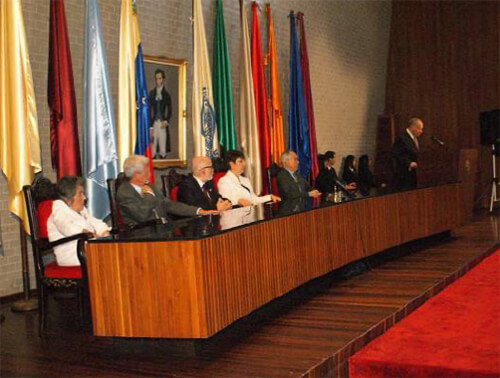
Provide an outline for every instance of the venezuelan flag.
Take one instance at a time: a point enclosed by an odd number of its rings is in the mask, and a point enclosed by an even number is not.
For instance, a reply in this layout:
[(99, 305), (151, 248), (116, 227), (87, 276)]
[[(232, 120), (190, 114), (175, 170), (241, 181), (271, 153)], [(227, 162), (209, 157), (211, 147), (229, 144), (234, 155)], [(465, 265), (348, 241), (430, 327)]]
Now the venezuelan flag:
[(118, 124), (118, 146), (119, 164), (122, 169), (125, 158), (133, 154), (143, 155), (149, 158), (151, 176), (150, 181), (154, 182), (151, 147), (149, 133), (149, 105), (141, 43), (139, 27), (135, 0), (122, 0), (120, 26), (119, 69)]

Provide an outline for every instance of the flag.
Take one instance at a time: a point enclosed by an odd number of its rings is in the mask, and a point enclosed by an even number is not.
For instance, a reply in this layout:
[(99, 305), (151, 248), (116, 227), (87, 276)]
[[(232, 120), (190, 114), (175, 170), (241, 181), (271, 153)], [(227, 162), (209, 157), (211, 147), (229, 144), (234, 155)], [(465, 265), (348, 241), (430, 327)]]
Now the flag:
[(252, 75), (248, 19), (246, 8), (242, 0), (240, 0), (241, 34), (240, 75), (239, 107), (240, 115), (240, 130), (241, 148), (246, 158), (245, 176), (250, 179), (255, 192), (259, 194), (262, 190), (262, 182), (259, 146), (253, 82)]
[(310, 181), (314, 187), (316, 177), (319, 173), (319, 168), (317, 156), (317, 143), (315, 127), (315, 121), (312, 97), (311, 83), (310, 78), (308, 53), (304, 23), (304, 14), (300, 12), (297, 15), (297, 19), (299, 27), (299, 32), (301, 37), (300, 46), (300, 52), (301, 64), (303, 79), (303, 85), (305, 104), (307, 116), (309, 133)]
[(0, 168), (7, 179), (8, 193), (8, 209), (23, 222), (24, 230), (29, 234), (29, 223), (22, 190), (23, 186), (31, 184), (36, 173), (41, 171), (41, 160), (36, 103), (23, 18), (21, 0), (0, 1)]
[(47, 95), (51, 121), (50, 131), (52, 166), (56, 171), (58, 179), (64, 176), (81, 176), (81, 164), (77, 120), (77, 111), (70, 49), (65, 16), (64, 2), (59, 0), (51, 0), (50, 5), (49, 59), (48, 66), (48, 80)]
[[(266, 84), (265, 80), (261, 46), (259, 25), (258, 21), (257, 6), (256, 2), (252, 2), (252, 21), (251, 44), (252, 70), (252, 74), (254, 86), (255, 105), (258, 129), (260, 154), (261, 168), (263, 183), (267, 182), (267, 170), (271, 164), (268, 115), (267, 107)], [(262, 194), (267, 194), (268, 190), (267, 185), (263, 185)]]
[(268, 106), (270, 113), (269, 121), (270, 125), (270, 137), (271, 157), (273, 163), (280, 164), (280, 156), (285, 150), (284, 140), (283, 119), (281, 99), (277, 57), (274, 36), (274, 32), (270, 5), (266, 4), (266, 11), (268, 19), (268, 57), (269, 77), (270, 89), (269, 93)]
[(213, 53), (213, 79), (212, 79), (214, 94), (213, 93), (219, 142), (221, 151), (224, 152), (229, 150), (236, 149), (236, 138), (234, 126), (234, 115), (232, 97), (230, 63), (228, 49), (225, 31), (222, 1), (217, 0), (217, 7)]
[(101, 32), (101, 24), (99, 10), (96, 0), (86, 0), (85, 21), (84, 68), (84, 91), (83, 136), (84, 176), (86, 180), (86, 188), (88, 200), (88, 208), (91, 215), (100, 219), (106, 218), (110, 211), (106, 180), (110, 178), (116, 178), (118, 171), (118, 158), (116, 144), (114, 112), (103, 38)]
[(216, 117), (213, 106), (213, 97), (211, 75), (206, 40), (202, 9), (201, 0), (193, 0), (193, 75), (192, 98), (192, 112), (193, 132), (194, 152), (195, 156), (206, 156), (210, 158), (219, 156), (219, 147), (217, 131)]
[[(147, 89), (145, 84), (144, 67), (136, 4), (136, 0), (122, 0), (121, 7), (120, 30), (119, 65), (118, 122), (118, 149), (119, 167), (123, 169), (123, 163), (125, 159), (134, 153), (147, 156), (150, 162), (150, 180), (154, 182), (154, 176), (149, 138), (148, 100)], [(147, 132), (145, 132), (144, 122), (146, 119)]]
[(289, 109), (289, 148), (297, 153), (299, 160), (299, 172), (306, 180), (309, 178), (310, 168), (309, 137), (306, 108), (303, 94), (302, 73), (298, 45), (296, 26), (295, 15), (292, 11), (290, 14), (290, 52)]

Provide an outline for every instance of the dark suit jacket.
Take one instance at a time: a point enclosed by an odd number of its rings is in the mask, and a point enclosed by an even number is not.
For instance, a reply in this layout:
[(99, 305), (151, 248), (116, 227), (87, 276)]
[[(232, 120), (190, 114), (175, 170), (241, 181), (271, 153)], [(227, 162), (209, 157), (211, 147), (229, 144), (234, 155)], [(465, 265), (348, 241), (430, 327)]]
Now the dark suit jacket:
[(392, 150), (393, 170), (394, 168), (395, 180), (397, 189), (401, 190), (412, 189), (417, 186), (417, 177), (415, 169), (409, 170), (409, 166), (411, 162), (418, 162), (419, 151), (411, 137), (408, 134), (406, 130), (404, 130), (397, 135)]
[(340, 181), (337, 175), (335, 168), (332, 167), (330, 170), (326, 168), (321, 170), (318, 175), (316, 179), (316, 188), (322, 193), (332, 193), (336, 185), (336, 181)]
[(121, 218), (126, 225), (133, 225), (160, 217), (167, 218), (167, 213), (183, 216), (195, 216), (199, 208), (181, 203), (175, 203), (164, 197), (165, 196), (152, 185), (152, 190), (156, 195), (146, 194), (142, 197), (128, 181), (127, 181), (121, 184), (117, 192), (117, 199), (119, 206)]
[(358, 176), (356, 171), (354, 171), (354, 172), (346, 168), (345, 167), (342, 177), (344, 182), (348, 184), (353, 183), (358, 183)]
[(207, 187), (211, 200), (209, 200), (196, 180), (192, 175), (190, 175), (182, 180), (179, 186), (177, 197), (178, 201), (206, 210), (217, 210), (217, 201), (219, 200), (220, 196), (214, 188), (213, 182), (212, 180), (205, 183), (206, 188)]
[(312, 190), (311, 186), (309, 184), (301, 175), (296, 172), (297, 182), (286, 169), (282, 169), (277, 176), (277, 181), (280, 195), (283, 200), (301, 198), (309, 197), (308, 193)]

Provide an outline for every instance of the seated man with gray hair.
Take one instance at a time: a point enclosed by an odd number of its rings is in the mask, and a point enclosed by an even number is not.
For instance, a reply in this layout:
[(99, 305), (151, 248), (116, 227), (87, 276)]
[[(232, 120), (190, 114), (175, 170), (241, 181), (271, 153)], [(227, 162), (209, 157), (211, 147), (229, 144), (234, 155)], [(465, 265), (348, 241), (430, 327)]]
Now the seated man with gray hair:
[(150, 171), (149, 166), (149, 160), (146, 156), (132, 155), (125, 160), (124, 165), (124, 171), (127, 181), (121, 184), (117, 192), (117, 199), (119, 206), (121, 218), (126, 225), (135, 225), (150, 220), (167, 218), (167, 213), (183, 216), (207, 215), (218, 213), (213, 211), (207, 211), (197, 207), (191, 206), (178, 202), (172, 202), (161, 193), (162, 192), (149, 184)]
[(288, 150), (281, 155), (281, 160), (283, 168), (278, 174), (277, 177), (278, 186), (282, 200), (295, 199), (309, 197), (317, 197), (321, 195), (319, 191), (312, 188), (306, 180), (297, 172), (299, 163), (297, 155), (294, 151)]

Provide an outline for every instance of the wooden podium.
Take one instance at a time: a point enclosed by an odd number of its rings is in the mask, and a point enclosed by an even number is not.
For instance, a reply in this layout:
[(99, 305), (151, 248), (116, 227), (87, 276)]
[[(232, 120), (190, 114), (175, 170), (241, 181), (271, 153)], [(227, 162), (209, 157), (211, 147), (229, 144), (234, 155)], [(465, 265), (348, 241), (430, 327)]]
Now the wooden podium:
[(461, 193), (459, 184), (450, 184), (405, 192), (357, 200), (263, 221), (224, 232), (217, 235), (190, 240), (135, 241), (101, 240), (90, 241), (86, 247), (93, 326), (95, 336), (167, 338), (208, 338), (235, 321), (274, 299), (287, 293), (308, 281), (354, 261), (406, 242), (455, 228), (463, 221), (463, 215), (459, 206)]

